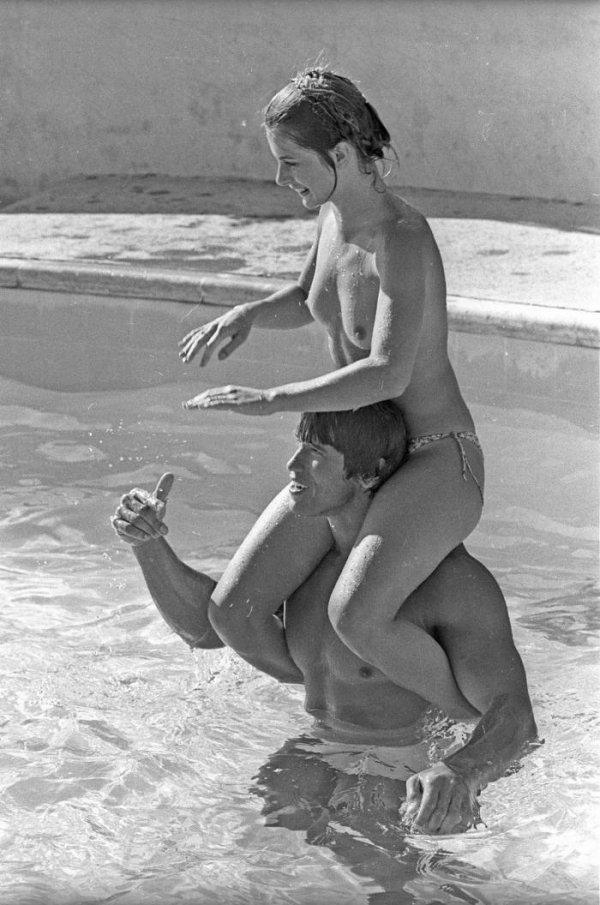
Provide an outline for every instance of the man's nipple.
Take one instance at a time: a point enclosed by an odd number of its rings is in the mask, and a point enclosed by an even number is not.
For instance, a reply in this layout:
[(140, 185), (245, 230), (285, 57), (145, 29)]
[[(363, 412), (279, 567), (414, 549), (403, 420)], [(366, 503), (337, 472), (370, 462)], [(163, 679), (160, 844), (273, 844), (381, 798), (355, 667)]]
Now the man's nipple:
[(361, 326), (357, 326), (354, 331), (354, 336), (356, 340), (361, 341), (366, 337), (366, 329)]
[(366, 666), (363, 666), (359, 668), (359, 675), (364, 678), (371, 678), (373, 675), (373, 671), (370, 667)]

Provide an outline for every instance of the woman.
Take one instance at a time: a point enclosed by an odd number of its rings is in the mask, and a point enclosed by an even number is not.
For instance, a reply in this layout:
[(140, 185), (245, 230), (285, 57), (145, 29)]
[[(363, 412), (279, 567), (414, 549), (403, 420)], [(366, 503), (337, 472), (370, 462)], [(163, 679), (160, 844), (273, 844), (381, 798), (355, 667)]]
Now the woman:
[[(380, 168), (391, 147), (389, 133), (374, 110), (351, 81), (326, 69), (314, 68), (299, 75), (274, 96), (265, 111), (266, 137), (277, 164), (276, 182), (297, 192), (306, 208), (320, 208), (315, 240), (298, 283), (256, 302), (240, 305), (183, 338), (180, 355), (188, 363), (198, 354), (204, 366), (217, 346), (222, 359), (244, 343), (252, 327), (289, 329), (315, 321), (327, 331), (334, 370), (312, 379), (265, 389), (226, 387), (209, 389), (185, 404), (188, 409), (225, 409), (252, 415), (265, 415), (282, 411), (324, 411), (352, 409), (390, 399), (402, 410), (410, 438), (408, 460), (374, 496), (361, 532), (331, 596), (328, 615), (337, 633), (352, 651), (397, 682), (458, 717), (474, 714), (453, 681), (445, 654), (432, 638), (402, 620), (402, 603), (475, 527), (481, 514), (484, 473), (482, 452), (447, 353), (447, 322), (444, 272), (438, 248), (424, 217), (385, 187)], [(215, 630), (238, 642), (244, 634), (253, 659), (268, 636), (270, 656), (281, 657), (282, 670), (287, 656), (283, 634), (274, 638), (273, 613), (315, 568), (334, 544), (326, 521), (295, 517), (288, 505), (290, 488), (283, 490), (263, 513), (220, 581), (215, 598), (220, 614)], [(445, 690), (451, 680), (454, 691), (450, 698)]]

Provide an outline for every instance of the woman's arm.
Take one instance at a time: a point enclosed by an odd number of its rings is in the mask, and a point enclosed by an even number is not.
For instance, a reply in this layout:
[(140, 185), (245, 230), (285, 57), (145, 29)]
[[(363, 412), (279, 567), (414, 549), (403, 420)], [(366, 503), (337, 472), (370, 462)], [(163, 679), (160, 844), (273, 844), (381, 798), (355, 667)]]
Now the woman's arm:
[(266, 298), (252, 302), (242, 304), (233, 309), (245, 312), (250, 316), (253, 326), (265, 329), (292, 329), (310, 324), (313, 319), (306, 304), (308, 294), (301, 284), (297, 282), (281, 289)]
[(423, 323), (425, 295), (424, 240), (421, 231), (395, 231), (384, 239), (375, 256), (375, 264), (380, 283), (369, 354), (364, 358), (313, 379), (280, 386), (266, 391), (267, 399), (272, 403), (274, 411), (324, 411), (352, 409), (402, 395), (410, 383)]
[(200, 366), (205, 367), (216, 348), (220, 347), (218, 355), (219, 360), (225, 359), (246, 341), (253, 326), (269, 329), (291, 329), (307, 325), (312, 322), (312, 316), (306, 303), (314, 275), (319, 237), (319, 228), (303, 269), (297, 282), (286, 286), (267, 297), (256, 301), (235, 306), (222, 315), (190, 331), (179, 343), (180, 350), (179, 355), (183, 362), (188, 363), (200, 353)]
[(314, 276), (321, 229), (321, 217), (320, 215), (314, 240), (305, 262), (303, 269), (298, 279), (294, 284), (285, 287), (262, 300), (245, 305), (252, 317), (254, 326), (265, 329), (291, 329), (307, 325), (314, 320), (306, 304)]
[(425, 284), (423, 237), (412, 233), (401, 240), (397, 237), (386, 242), (376, 257), (380, 286), (369, 354), (364, 358), (317, 377), (262, 390), (233, 386), (209, 389), (186, 403), (185, 408), (226, 408), (248, 414), (264, 415), (284, 411), (316, 411), (349, 410), (402, 395), (411, 380), (423, 323)]

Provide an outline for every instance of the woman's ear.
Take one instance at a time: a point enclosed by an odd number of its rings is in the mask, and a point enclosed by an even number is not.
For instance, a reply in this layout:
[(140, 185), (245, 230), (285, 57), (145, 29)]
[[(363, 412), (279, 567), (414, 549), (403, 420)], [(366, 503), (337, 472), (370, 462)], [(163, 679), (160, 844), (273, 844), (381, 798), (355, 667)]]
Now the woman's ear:
[(328, 152), (336, 166), (341, 166), (348, 160), (351, 155), (352, 151), (350, 144), (346, 141), (340, 141)]

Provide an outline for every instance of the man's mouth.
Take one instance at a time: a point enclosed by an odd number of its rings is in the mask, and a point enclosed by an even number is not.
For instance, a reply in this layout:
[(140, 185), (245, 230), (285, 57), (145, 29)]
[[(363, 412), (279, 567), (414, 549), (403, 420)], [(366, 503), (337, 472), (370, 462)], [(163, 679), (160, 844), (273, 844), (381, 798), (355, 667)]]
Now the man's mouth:
[(308, 488), (304, 485), (294, 480), (291, 480), (289, 486), (289, 490), (291, 494), (296, 495), (300, 494)]

